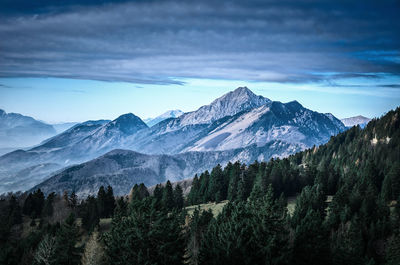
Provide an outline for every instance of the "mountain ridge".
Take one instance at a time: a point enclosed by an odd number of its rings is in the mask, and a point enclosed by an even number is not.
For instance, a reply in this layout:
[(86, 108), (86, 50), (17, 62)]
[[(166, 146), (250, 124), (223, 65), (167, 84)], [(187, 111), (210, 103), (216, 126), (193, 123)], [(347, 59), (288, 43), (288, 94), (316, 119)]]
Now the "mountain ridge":
[(18, 113), (8, 113), (4, 110), (0, 108), (0, 148), (11, 149), (25, 148), (39, 144), (44, 140), (52, 136), (56, 135), (56, 131), (53, 126), (37, 120), (32, 117), (23, 115)]
[[(194, 152), (225, 152), (234, 156), (233, 150), (246, 149), (251, 150), (249, 156), (259, 159), (268, 159), (273, 156), (289, 155), (293, 151), (324, 143), (332, 136), (345, 129), (344, 125), (332, 115), (332, 117), (306, 109), (297, 101), (283, 103), (258, 96), (245, 87), (240, 87), (226, 94), (193, 112), (185, 113), (179, 117), (166, 119), (149, 128), (139, 117), (131, 113), (124, 114), (111, 121), (89, 122), (76, 125), (65, 132), (46, 141), (41, 145), (26, 151), (22, 150), (0, 157), (0, 180), (5, 177), (16, 174), (25, 168), (45, 163), (57, 164), (61, 168), (89, 161), (115, 149), (126, 149), (150, 155), (167, 155), (174, 156), (181, 153)], [(276, 148), (277, 152), (269, 152), (270, 157), (254, 153), (258, 151), (253, 146), (261, 148), (266, 145)], [(283, 152), (279, 146), (282, 142), (290, 152)]]

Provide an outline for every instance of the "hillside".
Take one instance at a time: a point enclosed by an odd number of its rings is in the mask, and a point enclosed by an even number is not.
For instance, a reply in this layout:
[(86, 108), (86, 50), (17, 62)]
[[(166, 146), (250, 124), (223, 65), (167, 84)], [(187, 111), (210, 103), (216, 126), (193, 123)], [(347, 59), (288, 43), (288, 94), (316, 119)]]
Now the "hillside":
[[(269, 264), (328, 264), (332, 265), (361, 264), (394, 265), (399, 263), (400, 219), (400, 107), (378, 119), (372, 120), (365, 129), (355, 127), (330, 139), (326, 144), (299, 152), (286, 158), (251, 164), (229, 163), (224, 167), (217, 165), (210, 172), (205, 171), (191, 180), (173, 184), (169, 181), (148, 190), (143, 184), (133, 186), (128, 198), (114, 196), (113, 187), (100, 187), (96, 196), (89, 196), (83, 200), (78, 200), (76, 192), (62, 194), (51, 193), (46, 197), (40, 189), (30, 193), (4, 196), (0, 203), (1, 222), (4, 251), (7, 255), (0, 256), (0, 260), (30, 260), (42, 253), (56, 241), (55, 254), (50, 253), (49, 257), (56, 260), (69, 260), (61, 254), (68, 248), (76, 263), (89, 257), (110, 260), (112, 264), (145, 263), (150, 259), (154, 264), (168, 256), (173, 264)], [(60, 177), (73, 178), (76, 173), (85, 174), (85, 170), (102, 170), (101, 163), (108, 159), (114, 162), (105, 164), (115, 167), (131, 167), (132, 155), (138, 161), (157, 161), (158, 157), (144, 155), (122, 150), (116, 150), (99, 159), (64, 172)], [(183, 195), (191, 182), (192, 187), (188, 195)], [(153, 163), (148, 163), (149, 168), (155, 168)], [(152, 253), (144, 257), (140, 253)]]

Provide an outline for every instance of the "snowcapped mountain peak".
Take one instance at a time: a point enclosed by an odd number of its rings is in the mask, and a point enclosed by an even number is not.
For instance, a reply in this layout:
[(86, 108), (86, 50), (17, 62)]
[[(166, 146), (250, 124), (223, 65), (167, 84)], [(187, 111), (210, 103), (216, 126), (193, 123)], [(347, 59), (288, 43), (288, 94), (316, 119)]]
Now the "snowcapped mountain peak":
[(200, 107), (199, 109), (193, 112), (183, 114), (180, 118), (180, 125), (208, 124), (226, 116), (232, 116), (240, 112), (245, 111), (262, 106), (263, 105), (271, 103), (269, 99), (264, 97), (255, 95), (251, 90), (246, 87), (239, 87), (233, 91), (229, 92), (213, 101), (211, 104)]
[(177, 110), (170, 110), (164, 113), (157, 117), (158, 118), (176, 118), (182, 115), (184, 112), (180, 110), (176, 109)]
[[(239, 87), (233, 91), (227, 93), (221, 97), (213, 101), (210, 105), (225, 105), (230, 106), (233, 108), (241, 108), (243, 107), (247, 109), (247, 106), (258, 107), (267, 103), (268, 103), (272, 101), (268, 99), (261, 96), (258, 96), (254, 94), (251, 90), (246, 87)], [(241, 106), (244, 105), (246, 106)]]
[(359, 115), (357, 116), (351, 117), (343, 119), (341, 119), (341, 120), (346, 127), (351, 127), (356, 125), (360, 125), (362, 129), (371, 119), (363, 116), (361, 115)]
[(171, 118), (176, 118), (181, 116), (184, 112), (180, 110), (176, 109), (174, 110), (169, 110), (162, 114), (154, 118), (149, 118), (144, 120), (145, 123), (150, 127), (164, 120)]

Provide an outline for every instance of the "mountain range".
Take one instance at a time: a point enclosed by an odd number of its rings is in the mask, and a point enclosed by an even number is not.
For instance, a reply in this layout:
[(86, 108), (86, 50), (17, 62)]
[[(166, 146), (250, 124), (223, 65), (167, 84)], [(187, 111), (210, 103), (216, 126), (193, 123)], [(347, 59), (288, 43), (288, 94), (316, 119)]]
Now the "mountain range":
[[(322, 114), (305, 108), (296, 101), (281, 103), (255, 94), (246, 87), (241, 87), (228, 93), (195, 111), (162, 120), (150, 127), (138, 117), (131, 113), (122, 115), (113, 121), (104, 120), (87, 122), (76, 125), (64, 132), (46, 140), (42, 144), (28, 150), (20, 150), (0, 156), (0, 180), (3, 184), (0, 188), (0, 192), (11, 190), (32, 188), (32, 183), (21, 188), (18, 176), (28, 168), (36, 167), (35, 179), (43, 180), (49, 178), (48, 166), (38, 167), (38, 165), (51, 165), (52, 170), (62, 170), (51, 174), (52, 177), (38, 186), (46, 190), (46, 185), (57, 186), (56, 190), (69, 189), (71, 184), (80, 194), (88, 194), (96, 189), (98, 185), (110, 182), (117, 191), (125, 192), (124, 185), (140, 181), (149, 186), (170, 178), (177, 180), (189, 177), (218, 163), (225, 164), (229, 161), (251, 162), (253, 160), (267, 160), (273, 157), (283, 157), (312, 146), (322, 144), (328, 141), (330, 137), (346, 129), (342, 122), (330, 114)], [(120, 161), (125, 161), (122, 166), (117, 162), (111, 162), (109, 151), (117, 152)], [(166, 173), (170, 167), (175, 167), (173, 176)], [(155, 160), (163, 170), (158, 170), (153, 165)], [(125, 149), (130, 151), (112, 151), (116, 149)], [(118, 175), (120, 184), (114, 182)], [(70, 176), (71, 165), (74, 173)], [(97, 172), (94, 168), (101, 170), (103, 166), (103, 171)], [(40, 167), (45, 171), (41, 175)], [(70, 179), (71, 183), (62, 180)], [(80, 167), (85, 170), (75, 170)], [(81, 183), (82, 188), (77, 184), (72, 183)]]
[(6, 113), (4, 110), (0, 109), (0, 150), (9, 150), (28, 147), (39, 143), (47, 138), (52, 136), (56, 134), (56, 130), (50, 125), (34, 119), (34, 118), (16, 113)]

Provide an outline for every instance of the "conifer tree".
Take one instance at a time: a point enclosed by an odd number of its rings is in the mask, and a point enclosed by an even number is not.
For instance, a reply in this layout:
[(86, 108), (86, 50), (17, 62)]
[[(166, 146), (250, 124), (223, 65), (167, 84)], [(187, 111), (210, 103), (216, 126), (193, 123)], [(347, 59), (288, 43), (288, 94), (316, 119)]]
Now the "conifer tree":
[(92, 231), (97, 225), (98, 227), (100, 217), (99, 216), (98, 206), (96, 198), (92, 196), (88, 196), (86, 200), (82, 203), (80, 211), (80, 215), (82, 218), (82, 227), (88, 231)]
[(107, 186), (107, 188), (105, 200), (105, 214), (107, 217), (111, 217), (113, 214), (115, 207), (115, 200), (112, 187), (111, 186)]
[(189, 227), (187, 235), (187, 249), (188, 263), (194, 265), (200, 264), (200, 250), (204, 237), (204, 235), (207, 229), (208, 225), (212, 219), (213, 215), (210, 208), (208, 211), (200, 211), (197, 207), (194, 211), (190, 221)]
[(234, 201), (237, 197), (238, 189), (238, 185), (240, 173), (240, 164), (238, 161), (234, 163), (231, 168), (228, 172), (229, 176), (228, 188), (227, 195), (227, 199), (230, 201)]
[(175, 204), (174, 196), (173, 191), (172, 185), (170, 181), (168, 180), (164, 188), (163, 195), (163, 199), (162, 199), (164, 207), (170, 210), (174, 208)]
[(192, 182), (191, 188), (189, 193), (187, 197), (187, 201), (189, 204), (190, 205), (194, 205), (199, 203), (199, 199), (200, 185), (199, 180), (196, 174)]
[(223, 172), (221, 167), (222, 166), (218, 164), (217, 166), (213, 168), (210, 175), (208, 187), (208, 197), (213, 201), (219, 202), (220, 201), (226, 199), (226, 193), (227, 187), (224, 187), (224, 179)]
[(107, 258), (110, 263), (118, 265), (133, 264), (183, 264), (183, 258), (185, 245), (182, 233), (183, 216), (174, 211), (170, 212), (166, 209), (161, 209), (157, 206), (154, 198), (150, 197), (143, 200), (136, 200), (131, 202), (131, 212), (128, 217), (124, 218), (116, 216), (113, 220), (111, 230), (105, 236), (105, 247)]
[(56, 256), (55, 264), (62, 265), (73, 265), (78, 264), (81, 258), (80, 253), (81, 255), (81, 249), (75, 246), (78, 240), (78, 229), (75, 223), (76, 220), (74, 214), (70, 214), (70, 215), (65, 221), (57, 232), (56, 237), (56, 241), (55, 258)]
[(184, 205), (183, 191), (180, 185), (178, 183), (175, 188), (173, 194), (174, 198), (174, 202), (175, 208), (180, 209), (182, 209)]
[(97, 206), (100, 218), (105, 218), (107, 217), (106, 212), (106, 205), (107, 197), (104, 186), (101, 186), (97, 194)]
[(163, 188), (161, 184), (157, 184), (153, 192), (153, 196), (156, 200), (156, 201), (160, 203), (162, 200), (163, 192)]

